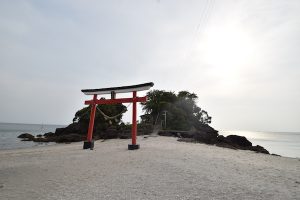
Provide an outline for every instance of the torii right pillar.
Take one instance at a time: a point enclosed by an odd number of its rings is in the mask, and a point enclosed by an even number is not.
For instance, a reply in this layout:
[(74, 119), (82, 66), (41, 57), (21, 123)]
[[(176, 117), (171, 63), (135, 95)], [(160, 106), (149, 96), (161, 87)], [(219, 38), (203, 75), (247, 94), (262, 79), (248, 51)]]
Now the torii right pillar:
[(135, 91), (133, 91), (133, 102), (132, 119), (132, 144), (128, 144), (128, 150), (134, 150), (139, 149), (139, 145), (137, 143), (136, 145), (137, 129), (137, 101), (136, 96), (137, 98), (137, 92)]

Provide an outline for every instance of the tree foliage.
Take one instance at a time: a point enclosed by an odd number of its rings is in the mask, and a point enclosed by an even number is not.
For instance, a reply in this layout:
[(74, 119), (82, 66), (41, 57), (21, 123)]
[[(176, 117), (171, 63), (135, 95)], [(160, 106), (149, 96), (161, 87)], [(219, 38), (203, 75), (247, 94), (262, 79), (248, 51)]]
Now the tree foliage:
[(153, 124), (157, 123), (164, 122), (164, 117), (162, 114), (166, 112), (166, 129), (183, 130), (188, 130), (194, 127), (196, 128), (203, 125), (211, 123), (211, 118), (206, 111), (197, 106), (196, 103), (198, 97), (195, 93), (191, 93), (187, 91), (180, 91), (177, 95), (173, 92), (161, 90), (154, 90), (147, 93), (148, 101), (142, 104), (143, 106), (143, 110), (147, 113), (143, 116), (148, 116), (151, 120)]
[[(127, 111), (127, 107), (122, 104), (114, 104), (112, 105), (97, 105), (96, 113), (95, 116), (95, 120), (94, 124), (97, 129), (105, 130), (108, 126), (113, 125), (118, 125), (120, 122), (122, 118), (123, 114), (119, 114)], [(76, 112), (74, 119), (73, 117), (73, 122), (77, 122), (81, 124), (83, 126), (88, 126), (90, 118), (91, 106), (87, 106)], [(105, 119), (105, 118), (98, 109), (99, 109), (108, 116), (114, 116), (119, 115), (113, 119), (107, 120), (109, 119)]]

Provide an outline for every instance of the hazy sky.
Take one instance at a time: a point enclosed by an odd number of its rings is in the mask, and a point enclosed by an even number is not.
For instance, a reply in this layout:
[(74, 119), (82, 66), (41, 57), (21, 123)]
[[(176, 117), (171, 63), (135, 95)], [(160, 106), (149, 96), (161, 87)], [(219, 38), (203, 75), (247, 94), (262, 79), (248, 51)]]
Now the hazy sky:
[[(9, 122), (67, 124), (71, 122), (76, 111), (84, 106), (83, 101), (90, 98), (81, 93), (81, 89), (137, 84), (151, 81), (155, 83), (154, 88), (176, 91), (187, 90), (195, 93), (199, 96), (198, 105), (212, 115), (212, 126), (218, 129), (233, 130), (283, 131), (300, 131), (300, 0), (203, 0), (187, 1), (163, 0), (93, 1), (81, 0), (21, 1), (1, 0), (0, 8), (0, 121)], [(131, 110), (125, 115), (125, 120), (130, 121)]]

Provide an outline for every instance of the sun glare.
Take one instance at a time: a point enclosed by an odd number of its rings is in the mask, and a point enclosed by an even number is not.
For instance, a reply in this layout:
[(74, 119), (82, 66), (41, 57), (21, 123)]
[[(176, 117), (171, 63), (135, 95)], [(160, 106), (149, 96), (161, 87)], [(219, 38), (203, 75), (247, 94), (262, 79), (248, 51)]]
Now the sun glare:
[(199, 48), (201, 49), (201, 57), (203, 62), (210, 67), (210, 73), (218, 78), (224, 88), (228, 89), (234, 87), (238, 84), (241, 77), (241, 73), (249, 63), (253, 62), (254, 56), (254, 44), (251, 38), (243, 31), (235, 27), (220, 27), (216, 28), (212, 28), (208, 29), (199, 44)]
[(205, 50), (204, 55), (204, 60), (209, 64), (215, 66), (222, 66), (227, 67), (236, 66), (240, 66), (248, 62), (251, 57), (253, 53), (253, 43), (250, 37), (244, 32), (236, 28), (215, 28), (208, 31), (204, 38), (203, 44), (202, 44)]

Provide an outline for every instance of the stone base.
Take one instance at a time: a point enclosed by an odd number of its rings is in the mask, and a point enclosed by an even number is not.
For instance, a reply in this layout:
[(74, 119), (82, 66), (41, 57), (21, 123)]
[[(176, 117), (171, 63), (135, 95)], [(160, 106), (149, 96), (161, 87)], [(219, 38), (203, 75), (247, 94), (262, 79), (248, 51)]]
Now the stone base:
[(137, 144), (128, 144), (128, 150), (136, 150), (140, 148), (141, 147)]
[(93, 150), (94, 146), (94, 141), (92, 140), (91, 142), (87, 141), (84, 141), (83, 148), (84, 149), (89, 149)]

